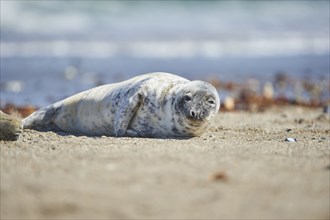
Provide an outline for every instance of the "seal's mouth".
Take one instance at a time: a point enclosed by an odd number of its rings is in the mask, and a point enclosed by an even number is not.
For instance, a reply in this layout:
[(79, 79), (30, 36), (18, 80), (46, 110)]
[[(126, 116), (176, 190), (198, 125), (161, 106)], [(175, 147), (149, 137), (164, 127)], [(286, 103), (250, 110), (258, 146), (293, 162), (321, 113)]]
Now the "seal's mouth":
[(185, 122), (188, 127), (193, 128), (198, 128), (203, 127), (206, 123), (207, 125), (208, 121), (207, 118), (198, 118), (186, 117), (186, 118)]

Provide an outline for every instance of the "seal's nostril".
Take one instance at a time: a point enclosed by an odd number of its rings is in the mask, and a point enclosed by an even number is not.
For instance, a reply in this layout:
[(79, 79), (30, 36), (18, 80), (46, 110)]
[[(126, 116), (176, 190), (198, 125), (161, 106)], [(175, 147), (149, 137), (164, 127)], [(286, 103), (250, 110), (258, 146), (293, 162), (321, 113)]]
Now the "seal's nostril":
[(190, 116), (194, 118), (196, 115), (196, 113), (192, 110), (190, 110)]

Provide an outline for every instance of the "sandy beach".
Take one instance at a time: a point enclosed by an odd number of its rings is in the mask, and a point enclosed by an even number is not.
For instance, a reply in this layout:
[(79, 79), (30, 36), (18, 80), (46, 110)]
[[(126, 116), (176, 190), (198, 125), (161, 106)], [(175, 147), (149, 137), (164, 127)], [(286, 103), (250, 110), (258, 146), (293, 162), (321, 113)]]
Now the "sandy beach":
[[(278, 219), (302, 220), (330, 219), (330, 51), (329, 42), (330, 24), (329, 1), (118, 1), (80, 1), (0, 0), (1, 23), (0, 56), (0, 219), (58, 220), (95, 219)], [(136, 76), (154, 72), (168, 72), (190, 80), (201, 80), (211, 83), (219, 93), (221, 108), (209, 130), (200, 137), (185, 139), (128, 138), (77, 136), (61, 132), (42, 132), (28, 129), (22, 131), (21, 120), (37, 110), (78, 93), (103, 85), (121, 82)], [(90, 101), (92, 96), (85, 96), (86, 103), (90, 106), (109, 97), (116, 97), (115, 103), (120, 100), (132, 100), (118, 93), (101, 92), (94, 96), (96, 102)], [(143, 80), (136, 86), (129, 82), (128, 92), (144, 87), (153, 88)], [(148, 98), (149, 110), (155, 110), (148, 96), (159, 95), (158, 90), (143, 93)], [(59, 112), (53, 107), (46, 119)], [(192, 117), (200, 116), (193, 108), (189, 108)], [(161, 91), (162, 98), (171, 89)], [(215, 104), (205, 95), (210, 105)], [(199, 107), (203, 102), (193, 102)], [(78, 107), (82, 103), (74, 100)]]
[[(322, 114), (322, 109), (309, 109), (297, 107), (271, 108), (262, 113), (236, 112), (222, 112), (218, 114), (211, 129), (202, 136), (189, 139), (157, 139), (72, 136), (60, 133), (25, 130), (18, 141), (10, 142), (1, 141), (1, 219), (138, 219), (329, 219), (330, 196), (330, 157), (329, 116)], [(287, 142), (286, 138), (296, 139), (296, 142)]]

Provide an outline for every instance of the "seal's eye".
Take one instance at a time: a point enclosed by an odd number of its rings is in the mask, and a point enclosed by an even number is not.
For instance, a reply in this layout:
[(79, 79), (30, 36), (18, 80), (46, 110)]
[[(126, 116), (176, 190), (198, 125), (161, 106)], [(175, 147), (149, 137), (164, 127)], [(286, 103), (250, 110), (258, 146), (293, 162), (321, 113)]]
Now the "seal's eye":
[(184, 97), (184, 101), (188, 102), (192, 100), (191, 96), (189, 95), (185, 95)]
[(215, 101), (212, 99), (211, 99), (207, 101), (209, 104), (213, 106), (214, 104), (215, 106)]

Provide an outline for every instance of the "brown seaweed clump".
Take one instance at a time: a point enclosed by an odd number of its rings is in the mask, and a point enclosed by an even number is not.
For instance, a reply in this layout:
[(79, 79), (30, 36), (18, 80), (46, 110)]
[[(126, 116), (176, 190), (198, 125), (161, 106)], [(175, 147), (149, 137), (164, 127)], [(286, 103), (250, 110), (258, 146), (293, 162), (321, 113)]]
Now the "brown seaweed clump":
[(0, 110), (0, 140), (9, 141), (14, 141), (18, 139), (23, 130), (22, 123), (21, 119), (17, 117), (10, 115), (6, 114)]

